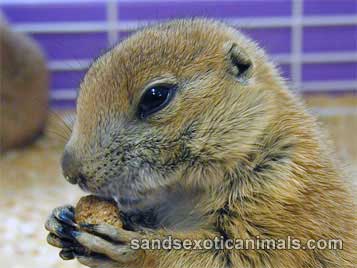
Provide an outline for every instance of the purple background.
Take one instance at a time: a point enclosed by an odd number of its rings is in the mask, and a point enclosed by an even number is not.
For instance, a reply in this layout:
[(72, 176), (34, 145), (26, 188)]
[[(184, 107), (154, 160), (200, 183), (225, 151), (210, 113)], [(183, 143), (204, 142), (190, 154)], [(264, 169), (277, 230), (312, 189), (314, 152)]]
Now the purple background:
[[(292, 0), (269, 0), (203, 1), (118, 1), (119, 22), (128, 22), (185, 17), (200, 16), (222, 19), (227, 18), (231, 19), (280, 18), (286, 18), (292, 15)], [(105, 23), (107, 19), (106, 1), (93, 1), (73, 3), (61, 3), (57, 0), (56, 3), (16, 4), (0, 4), (1, 9), (11, 25), (26, 25), (30, 23), (87, 22), (98, 22)], [(93, 59), (109, 47), (107, 31), (70, 33), (56, 31), (49, 33), (35, 33), (29, 34), (37, 41), (44, 50), (49, 62), (56, 60), (84, 60)], [(329, 26), (305, 26), (303, 30), (302, 49), (305, 56), (309, 53), (346, 52), (357, 52), (357, 24), (353, 25)], [(339, 62), (337, 63), (303, 63), (302, 68), (302, 81), (357, 80), (357, 62)], [(283, 54), (288, 54), (292, 52), (292, 30), (289, 26), (276, 28), (268, 28), (266, 27), (241, 30), (257, 41), (270, 55)], [(305, 17), (314, 16), (339, 16), (344, 15), (357, 16), (357, 0), (305, 0), (303, 12)], [(52, 74), (51, 89), (54, 91), (60, 89), (67, 89), (72, 90), (78, 87), (85, 71), (61, 70), (54, 70)], [(52, 104), (56, 106), (74, 106), (74, 100), (53, 100)], [(288, 79), (290, 78), (291, 68), (290, 64), (281, 64), (281, 72)], [(117, 34), (120, 39), (126, 36), (131, 32), (121, 32)]]

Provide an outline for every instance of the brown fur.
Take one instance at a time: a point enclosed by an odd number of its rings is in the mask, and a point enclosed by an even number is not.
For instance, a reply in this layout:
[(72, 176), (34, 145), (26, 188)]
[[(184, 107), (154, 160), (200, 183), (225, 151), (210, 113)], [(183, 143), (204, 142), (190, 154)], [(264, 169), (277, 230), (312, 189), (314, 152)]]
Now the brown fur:
[[(174, 238), (203, 239), (222, 235), (231, 238), (254, 238), (285, 239), (289, 236), (305, 241), (309, 239), (343, 239), (344, 250), (279, 250), (187, 251), (183, 250), (161, 251), (145, 251), (136, 262), (122, 267), (170, 267), (311, 268), (356, 267), (356, 212), (349, 187), (344, 180), (345, 174), (337, 166), (314, 120), (289, 90), (273, 65), (258, 46), (239, 32), (218, 22), (197, 19), (176, 21), (144, 29), (121, 43), (94, 62), (82, 83), (77, 106), (77, 118), (72, 136), (65, 150), (78, 162), (79, 171), (88, 179), (80, 183), (82, 187), (92, 192), (119, 199), (124, 197), (138, 199), (138, 204), (122, 205), (121, 210), (130, 211), (152, 207), (163, 209), (159, 217), (160, 226), (151, 232), (150, 237), (163, 238), (171, 234)], [(157, 79), (177, 81), (179, 92), (168, 106), (145, 120), (136, 118), (136, 107), (145, 86)], [(242, 81), (236, 80), (229, 56), (231, 45), (236, 44), (240, 52), (252, 62), (252, 68)]]

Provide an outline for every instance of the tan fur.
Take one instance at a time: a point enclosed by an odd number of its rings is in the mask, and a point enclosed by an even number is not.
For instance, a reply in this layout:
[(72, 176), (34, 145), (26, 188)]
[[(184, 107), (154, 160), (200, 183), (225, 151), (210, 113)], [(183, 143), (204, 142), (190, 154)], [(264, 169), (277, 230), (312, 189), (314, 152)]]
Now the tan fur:
[[(66, 148), (81, 164), (81, 171), (89, 179), (81, 186), (93, 192), (114, 197), (128, 195), (154, 202), (165, 192), (171, 193), (180, 188), (183, 193), (196, 193), (191, 205), (182, 205), (198, 217), (176, 215), (171, 219), (179, 223), (173, 227), (167, 226), (154, 230), (149, 236), (153, 238), (164, 238), (170, 235), (177, 238), (201, 239), (218, 237), (223, 233), (230, 238), (256, 238), (285, 239), (289, 236), (306, 241), (310, 239), (343, 239), (344, 250), (275, 250), (194, 251), (177, 250), (167, 251), (145, 251), (136, 262), (123, 267), (190, 267), (288, 268), (357, 267), (356, 240), (356, 212), (349, 187), (344, 180), (345, 174), (337, 166), (314, 120), (289, 90), (273, 65), (258, 46), (239, 32), (221, 23), (197, 19), (172, 21), (166, 24), (145, 28), (121, 43), (94, 62), (82, 83), (77, 106), (77, 118), (72, 136)], [(145, 120), (136, 118), (136, 108), (144, 88), (156, 79), (170, 79), (177, 82), (180, 89), (174, 100), (164, 109)], [(237, 81), (230, 71), (229, 49), (235, 43), (243, 55), (247, 55), (253, 64), (246, 81)], [(178, 208), (182, 201), (178, 200), (173, 206)]]

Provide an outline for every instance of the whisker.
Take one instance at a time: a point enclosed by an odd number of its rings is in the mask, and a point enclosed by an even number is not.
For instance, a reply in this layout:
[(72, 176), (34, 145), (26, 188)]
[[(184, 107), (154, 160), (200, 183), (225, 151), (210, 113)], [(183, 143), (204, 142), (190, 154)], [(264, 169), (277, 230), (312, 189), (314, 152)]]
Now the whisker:
[(61, 116), (56, 112), (52, 110), (50, 111), (50, 115), (54, 116), (56, 120), (57, 120), (59, 121), (55, 121), (53, 122), (57, 122), (61, 123), (64, 128), (63, 130), (65, 130), (67, 135), (71, 134), (72, 130), (72, 125), (70, 125), (66, 122), (64, 118), (65, 116), (66, 115), (62, 116)]

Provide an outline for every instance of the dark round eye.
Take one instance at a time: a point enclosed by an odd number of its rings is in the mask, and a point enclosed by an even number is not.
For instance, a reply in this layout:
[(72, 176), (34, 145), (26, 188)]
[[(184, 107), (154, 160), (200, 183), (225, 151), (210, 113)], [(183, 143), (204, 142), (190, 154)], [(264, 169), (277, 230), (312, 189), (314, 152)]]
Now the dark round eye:
[(175, 89), (176, 87), (172, 85), (160, 85), (156, 86), (153, 86), (146, 90), (146, 91), (141, 98), (138, 109), (138, 114), (141, 119), (143, 119), (156, 112), (164, 108), (171, 100), (174, 95)]

